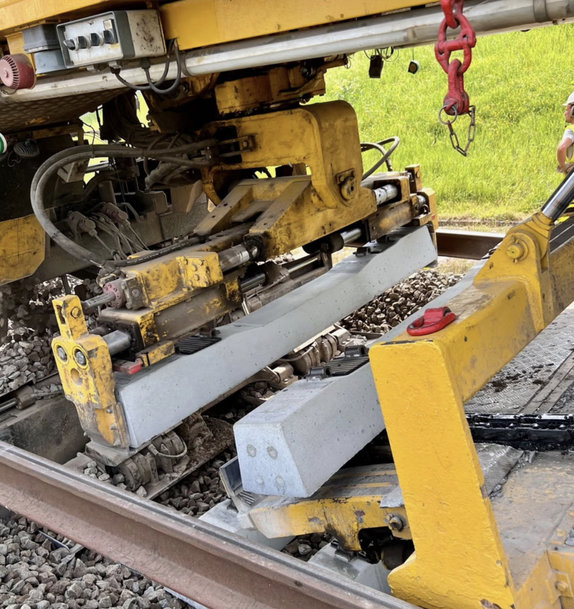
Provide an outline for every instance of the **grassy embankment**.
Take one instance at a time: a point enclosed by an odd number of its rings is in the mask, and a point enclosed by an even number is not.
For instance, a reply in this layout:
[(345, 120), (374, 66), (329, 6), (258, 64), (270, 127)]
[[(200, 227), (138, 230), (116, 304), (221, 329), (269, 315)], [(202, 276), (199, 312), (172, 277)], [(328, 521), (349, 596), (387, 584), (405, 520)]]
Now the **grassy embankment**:
[[(352, 56), (350, 69), (341, 68), (330, 71), (327, 76), (328, 99), (345, 99), (354, 106), (358, 114), (362, 141), (375, 141), (394, 135), (400, 136), (401, 144), (392, 159), (395, 170), (414, 162), (421, 163), (425, 184), (436, 189), (441, 217), (483, 218), (493, 220), (518, 220), (536, 210), (562, 179), (556, 171), (555, 149), (565, 127), (562, 104), (574, 89), (569, 50), (574, 36), (574, 25), (563, 25), (479, 38), (465, 82), (471, 101), (477, 108), (477, 132), (468, 157), (464, 158), (450, 147), (447, 127), (440, 124), (437, 117), (447, 88), (447, 77), (435, 60), (432, 46), (402, 50), (396, 60), (386, 63), (380, 81), (368, 78), (368, 60), (362, 52)], [(466, 141), (468, 117), (461, 117), (455, 125), (463, 147)], [(412, 57), (421, 63), (421, 70), (413, 76), (406, 71)], [(373, 161), (370, 157), (364, 159), (366, 165)]]

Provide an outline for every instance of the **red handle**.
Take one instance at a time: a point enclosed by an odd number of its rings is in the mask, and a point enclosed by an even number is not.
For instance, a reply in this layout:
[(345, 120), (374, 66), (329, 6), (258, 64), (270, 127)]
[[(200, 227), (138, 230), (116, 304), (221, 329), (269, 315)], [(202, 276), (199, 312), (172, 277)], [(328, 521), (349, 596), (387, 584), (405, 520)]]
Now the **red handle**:
[(409, 325), (407, 329), (407, 333), (412, 336), (422, 336), (434, 333), (442, 329), (454, 321), (457, 316), (447, 307), (443, 307), (439, 308), (435, 308), (427, 309), (422, 316)]

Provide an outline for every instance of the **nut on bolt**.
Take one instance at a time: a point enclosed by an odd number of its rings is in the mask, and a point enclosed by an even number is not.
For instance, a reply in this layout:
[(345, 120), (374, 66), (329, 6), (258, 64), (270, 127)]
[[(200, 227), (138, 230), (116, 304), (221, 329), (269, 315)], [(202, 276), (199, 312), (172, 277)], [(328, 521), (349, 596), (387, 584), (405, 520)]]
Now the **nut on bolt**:
[(556, 581), (555, 586), (556, 590), (561, 594), (565, 594), (569, 591), (569, 587), (567, 583), (563, 581)]
[(68, 361), (67, 360), (67, 354), (63, 347), (62, 346), (58, 346), (57, 349), (57, 354), (60, 359), (64, 362)]
[(80, 349), (76, 349), (75, 353), (74, 351), (74, 356), (77, 363), (82, 366), (85, 366), (87, 362), (85, 355)]
[(355, 192), (355, 180), (353, 176), (348, 176), (343, 180), (339, 186), (340, 191), (342, 198), (346, 200), (350, 200), (353, 196)]
[(524, 243), (520, 240), (516, 239), (507, 247), (506, 252), (510, 259), (516, 262), (524, 258), (527, 253), (527, 249)]
[(396, 531), (401, 531), (405, 528), (406, 524), (402, 516), (398, 514), (390, 514), (385, 519), (390, 529)]

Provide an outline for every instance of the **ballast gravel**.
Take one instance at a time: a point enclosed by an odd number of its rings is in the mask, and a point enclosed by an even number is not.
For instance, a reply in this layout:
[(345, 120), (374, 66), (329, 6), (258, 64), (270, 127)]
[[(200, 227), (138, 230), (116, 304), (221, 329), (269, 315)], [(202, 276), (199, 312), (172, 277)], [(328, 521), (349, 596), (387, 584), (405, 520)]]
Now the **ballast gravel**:
[[(0, 607), (11, 609), (155, 609), (182, 608), (188, 605), (157, 584), (129, 569), (87, 549), (75, 547), (73, 542), (63, 543), (61, 537), (46, 531), (24, 518), (14, 517), (0, 524)], [(21, 308), (8, 296), (3, 298), (14, 319), (0, 349), (0, 394), (49, 375), (54, 369), (49, 345), (54, 329), (44, 304), (62, 286), (54, 282), (46, 284), (35, 305)], [(349, 331), (366, 334), (386, 332), (458, 281), (460, 276), (452, 274), (442, 274), (435, 270), (423, 270), (391, 288), (341, 322)], [(158, 497), (156, 501), (192, 516), (200, 516), (225, 497), (217, 469), (235, 454), (231, 448)], [(306, 561), (319, 549), (329, 542), (329, 536), (316, 534), (296, 538), (286, 547), (285, 552)], [(235, 421), (237, 412), (244, 413), (245, 402), (224, 415), (225, 420)], [(30, 317), (40, 312), (41, 326), (30, 323)], [(55, 391), (59, 387), (51, 385), (41, 391)], [(94, 472), (96, 477), (103, 472)]]

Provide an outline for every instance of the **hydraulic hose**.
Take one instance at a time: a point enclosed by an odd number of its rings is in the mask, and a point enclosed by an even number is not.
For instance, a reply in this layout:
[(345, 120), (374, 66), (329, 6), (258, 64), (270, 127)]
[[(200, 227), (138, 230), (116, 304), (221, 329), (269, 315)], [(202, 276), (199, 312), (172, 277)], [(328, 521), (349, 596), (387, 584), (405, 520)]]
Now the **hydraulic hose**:
[(215, 140), (205, 140), (164, 150), (153, 150), (142, 148), (132, 148), (118, 144), (90, 146), (85, 145), (61, 151), (48, 159), (39, 167), (32, 181), (30, 195), (32, 208), (36, 217), (48, 236), (62, 248), (76, 257), (101, 268), (108, 265), (118, 266), (114, 261), (107, 261), (97, 260), (93, 252), (76, 243), (65, 235), (53, 224), (46, 211), (45, 190), (50, 179), (62, 168), (71, 163), (99, 157), (132, 158), (154, 158), (191, 168), (199, 168), (207, 164), (207, 160), (191, 160), (172, 155), (195, 152), (214, 144)]
[[(375, 143), (367, 142), (361, 144), (361, 150), (362, 152), (373, 149), (378, 150), (382, 156), (370, 169), (363, 174), (362, 180), (364, 180), (370, 176), (384, 163), (386, 163), (388, 171), (392, 171), (392, 166), (390, 161), (390, 157), (400, 143), (400, 138), (396, 136), (393, 136)], [(388, 150), (384, 148), (384, 145), (392, 142), (392, 146)]]

